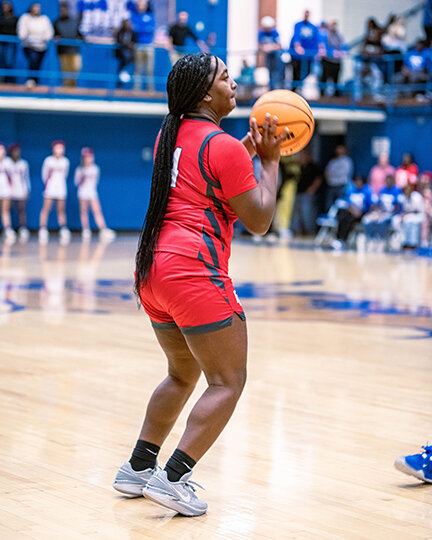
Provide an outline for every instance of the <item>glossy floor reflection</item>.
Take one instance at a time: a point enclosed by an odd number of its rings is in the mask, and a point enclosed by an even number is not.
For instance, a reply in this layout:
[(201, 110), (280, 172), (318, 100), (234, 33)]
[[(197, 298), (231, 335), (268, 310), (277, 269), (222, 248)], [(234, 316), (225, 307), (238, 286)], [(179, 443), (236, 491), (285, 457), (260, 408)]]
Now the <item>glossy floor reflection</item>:
[[(207, 488), (201, 495), (209, 502), (209, 514), (195, 519), (183, 519), (143, 499), (126, 500), (110, 488), (114, 473), (134, 444), (149, 393), (165, 374), (165, 363), (145, 315), (137, 309), (131, 285), (136, 237), (124, 237), (111, 244), (73, 242), (64, 248), (54, 241), (42, 249), (35, 243), (1, 248), (0, 263), (1, 468), (0, 535), (2, 539), (142, 539), (146, 538), (189, 539), (423, 539), (431, 535), (432, 489), (394, 470), (391, 463), (400, 454), (415, 452), (432, 434), (432, 259), (375, 254), (332, 253), (242, 244), (234, 245), (231, 272), (248, 317), (250, 340), (249, 380), (235, 415), (218, 442), (198, 465), (194, 477)], [(205, 388), (202, 381), (161, 453), (162, 463), (175, 446), (194, 398)]]

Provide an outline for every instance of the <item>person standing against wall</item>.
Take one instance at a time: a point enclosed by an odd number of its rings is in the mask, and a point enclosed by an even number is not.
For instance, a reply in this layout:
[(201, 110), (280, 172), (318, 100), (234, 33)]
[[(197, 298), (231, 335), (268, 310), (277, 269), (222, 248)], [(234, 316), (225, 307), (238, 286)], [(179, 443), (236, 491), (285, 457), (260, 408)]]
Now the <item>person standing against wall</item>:
[(30, 192), (30, 186), (29, 167), (28, 162), (21, 157), (21, 148), (18, 143), (14, 143), (8, 146), (8, 154), (12, 161), (12, 172), (11, 195), (11, 199), (13, 203), (16, 203), (18, 209), (19, 225), (19, 239), (21, 243), (27, 242), (29, 238), (29, 232), (27, 227), (26, 204), (28, 200)]
[[(2, 4), (0, 18), (0, 36), (17, 36), (17, 31), (18, 18), (14, 13), (12, 4), (8, 1), (4, 1)], [(0, 41), (0, 69), (15, 69), (15, 63), (17, 44), (13, 42), (5, 41)], [(0, 82), (13, 83), (15, 82), (15, 76), (8, 75), (4, 76), (0, 76)]]
[(282, 65), (280, 57), (281, 46), (279, 34), (275, 26), (275, 21), (271, 16), (266, 16), (261, 19), (261, 29), (258, 35), (258, 51), (264, 54), (265, 64), (269, 73), (269, 82), (270, 90), (272, 90), (283, 87), (283, 76)]
[(335, 157), (329, 161), (325, 170), (325, 175), (327, 182), (326, 205), (326, 210), (327, 212), (337, 199), (344, 197), (347, 186), (352, 180), (354, 167), (352, 159), (348, 156), (346, 146), (342, 144), (336, 147), (335, 152)]
[(292, 59), (293, 79), (293, 88), (299, 87), (299, 82), (303, 81), (310, 73), (312, 69), (312, 64), (319, 51), (320, 41), (318, 28), (310, 22), (310, 10), (305, 10), (303, 20), (295, 24), (294, 29), (294, 33), (290, 46)]
[(70, 162), (65, 156), (65, 142), (57, 140), (52, 142), (52, 154), (44, 160), (42, 170), (42, 178), (44, 185), (44, 201), (40, 216), (39, 243), (44, 244), (48, 243), (49, 235), (47, 227), (49, 214), (53, 203), (56, 203), (58, 223), (60, 228), (60, 242), (64, 245), (69, 243), (70, 239), (70, 232), (66, 224), (66, 216), (65, 205), (67, 193), (67, 188), (66, 181), (69, 171)]
[[(77, 74), (81, 71), (82, 65), (82, 61), (79, 46), (71, 45), (64, 45), (58, 44), (57, 51), (59, 58), (62, 73), (67, 73), (63, 80), (64, 86), (71, 87), (75, 87), (77, 83)], [(59, 8), (59, 17), (54, 23), (54, 34), (55, 38), (71, 40), (84, 39), (79, 30), (79, 24), (78, 20), (70, 16), (69, 10), (69, 6), (67, 2), (61, 2)]]
[(328, 24), (326, 33), (322, 37), (324, 49), (324, 55), (321, 59), (322, 74), (320, 79), (321, 85), (321, 95), (323, 96), (326, 92), (326, 87), (329, 80), (334, 84), (334, 95), (339, 97), (340, 93), (338, 87), (340, 73), (343, 56), (346, 54), (347, 49), (344, 40), (337, 27), (337, 21), (332, 21)]
[(99, 229), (99, 233), (101, 241), (112, 241), (115, 237), (115, 232), (107, 227), (102, 211), (97, 191), (97, 186), (100, 176), (100, 168), (95, 162), (94, 152), (91, 148), (85, 147), (81, 149), (81, 164), (75, 171), (74, 182), (78, 189), (78, 195), (80, 211), (80, 216), (82, 228), (82, 239), (87, 242), (91, 237), (91, 231), (89, 223), (89, 211), (92, 211), (96, 224)]
[(0, 195), (1, 217), (5, 240), (9, 245), (14, 243), (16, 235), (11, 226), (11, 218), (10, 214), (11, 200), (12, 169), (13, 168), (12, 161), (6, 154), (6, 147), (0, 142)]
[(386, 178), (390, 175), (394, 175), (396, 171), (394, 167), (389, 163), (389, 155), (385, 152), (381, 152), (378, 157), (378, 163), (372, 167), (369, 173), (368, 182), (375, 194), (379, 195), (381, 191), (386, 185)]
[(116, 31), (114, 36), (117, 46), (115, 50), (115, 55), (119, 62), (117, 71), (118, 75), (118, 79), (117, 86), (130, 82), (131, 78), (130, 74), (126, 69), (129, 64), (133, 63), (137, 38), (137, 34), (132, 27), (129, 19), (124, 19), (119, 29)]
[(131, 19), (132, 27), (137, 35), (137, 40), (135, 48), (135, 65), (134, 90), (140, 90), (142, 86), (142, 76), (145, 75), (147, 90), (154, 91), (154, 48), (153, 43), (155, 28), (155, 21), (150, 5), (147, 0), (137, 0), (137, 2), (128, 2), (127, 7), (131, 13)]
[[(41, 7), (39, 3), (30, 4), (29, 12), (24, 14), (19, 18), (18, 25), (18, 35), (22, 43), (24, 53), (28, 61), (28, 69), (33, 72), (39, 72), (41, 64), (46, 53), (48, 43), (53, 37), (53, 27), (48, 17), (41, 14)], [(31, 87), (40, 82), (36, 74), (32, 73), (27, 81), (27, 85)]]

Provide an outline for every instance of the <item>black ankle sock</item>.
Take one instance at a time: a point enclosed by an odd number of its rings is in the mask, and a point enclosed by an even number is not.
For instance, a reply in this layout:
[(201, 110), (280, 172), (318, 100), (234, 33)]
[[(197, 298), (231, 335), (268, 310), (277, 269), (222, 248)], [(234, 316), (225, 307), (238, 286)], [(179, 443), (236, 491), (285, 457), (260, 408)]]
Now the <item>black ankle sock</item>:
[(142, 440), (138, 440), (134, 449), (131, 457), (129, 461), (133, 470), (135, 471), (139, 471), (155, 467), (158, 453), (159, 453), (160, 447), (152, 443)]
[(196, 463), (197, 462), (184, 452), (178, 449), (176, 449), (166, 464), (165, 469), (164, 469), (167, 473), (168, 480), (171, 482), (175, 482), (179, 481), (182, 476), (187, 473), (190, 472)]

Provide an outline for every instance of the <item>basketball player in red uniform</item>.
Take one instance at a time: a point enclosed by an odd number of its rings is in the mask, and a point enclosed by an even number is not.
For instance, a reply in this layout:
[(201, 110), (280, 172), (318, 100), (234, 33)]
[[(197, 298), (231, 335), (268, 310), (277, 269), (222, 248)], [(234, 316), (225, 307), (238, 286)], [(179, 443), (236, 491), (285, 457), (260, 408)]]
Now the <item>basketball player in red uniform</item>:
[[(231, 417), (246, 380), (247, 337), (245, 316), (228, 274), (228, 262), (234, 222), (238, 217), (253, 234), (264, 234), (270, 225), (275, 210), (280, 146), (286, 135), (275, 136), (277, 118), (267, 115), (261, 135), (253, 119), (250, 132), (242, 143), (219, 128), (220, 120), (229, 114), (235, 106), (236, 83), (231, 79), (224, 63), (212, 55), (200, 53), (183, 57), (174, 65), (167, 82), (169, 114), (165, 118), (157, 141), (149, 207), (137, 251), (135, 287), (168, 361), (168, 376), (155, 390), (149, 402), (143, 426), (130, 461), (121, 466), (113, 485), (119, 491), (134, 496), (144, 496), (183, 515), (196, 516), (206, 512), (207, 504), (196, 496), (190, 478), (193, 466), (213, 444)], [(203, 371), (209, 386), (190, 412), (185, 431), (177, 447), (163, 470), (157, 467), (157, 455), (200, 377)], [(254, 176), (251, 156), (256, 152), (261, 159), (262, 170), (258, 184)]]

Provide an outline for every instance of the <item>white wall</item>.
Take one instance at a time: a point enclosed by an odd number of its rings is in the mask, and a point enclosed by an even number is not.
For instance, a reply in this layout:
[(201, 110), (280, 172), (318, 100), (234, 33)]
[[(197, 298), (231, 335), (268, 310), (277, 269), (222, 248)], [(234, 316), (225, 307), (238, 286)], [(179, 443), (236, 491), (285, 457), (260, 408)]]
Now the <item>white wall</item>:
[(250, 64), (254, 65), (256, 60), (255, 52), (257, 47), (258, 23), (258, 0), (228, 0), (228, 27), (227, 46), (229, 53), (227, 65), (231, 75), (235, 77), (240, 73), (242, 59), (246, 57)]

